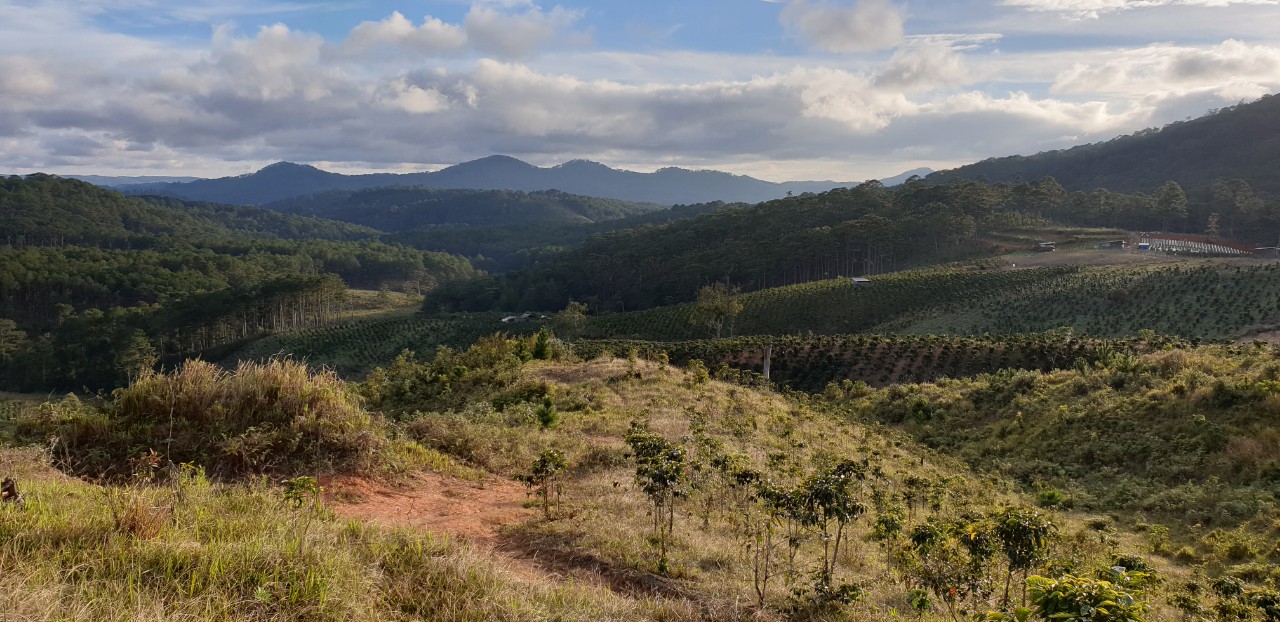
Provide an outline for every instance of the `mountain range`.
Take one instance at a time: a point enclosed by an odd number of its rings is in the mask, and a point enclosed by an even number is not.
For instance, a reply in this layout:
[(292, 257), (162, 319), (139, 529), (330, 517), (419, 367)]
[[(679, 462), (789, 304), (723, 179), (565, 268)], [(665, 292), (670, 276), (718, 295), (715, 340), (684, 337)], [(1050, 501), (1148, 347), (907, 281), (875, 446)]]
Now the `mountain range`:
[[(552, 167), (538, 167), (511, 157), (496, 155), (429, 172), (399, 174), (383, 173), (347, 175), (325, 171), (308, 165), (280, 161), (248, 175), (180, 182), (132, 184), (117, 188), (131, 194), (149, 194), (236, 205), (256, 205), (333, 190), (355, 190), (392, 186), (424, 186), (451, 189), (534, 191), (557, 190), (572, 194), (669, 205), (717, 201), (754, 203), (806, 192), (818, 192), (855, 185), (860, 182), (802, 181), (777, 183), (718, 171), (663, 168), (649, 174), (623, 170), (584, 160), (574, 160)], [(905, 177), (930, 173), (927, 168), (904, 173)]]

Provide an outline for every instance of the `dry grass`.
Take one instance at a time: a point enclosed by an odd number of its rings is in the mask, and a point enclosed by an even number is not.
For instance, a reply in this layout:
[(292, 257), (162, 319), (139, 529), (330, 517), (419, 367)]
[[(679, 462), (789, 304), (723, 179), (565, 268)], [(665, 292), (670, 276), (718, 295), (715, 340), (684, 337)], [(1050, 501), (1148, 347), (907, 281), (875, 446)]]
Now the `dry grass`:
[[(928, 483), (928, 500), (912, 508), (912, 525), (929, 516), (981, 514), (1029, 502), (1005, 479), (972, 471), (957, 459), (928, 450), (892, 429), (856, 422), (857, 413), (826, 402), (714, 381), (701, 382), (688, 372), (644, 360), (604, 359), (578, 363), (532, 361), (520, 370), (522, 382), (546, 384), (560, 413), (557, 427), (539, 427), (533, 402), (511, 404), (501, 411), (482, 398), (455, 413), (422, 413), (405, 426), (431, 448), (416, 448), (444, 468), (509, 476), (523, 472), (543, 449), (556, 448), (568, 457), (570, 476), (551, 520), (535, 518), (497, 533), (498, 556), (515, 555), (526, 573), (481, 548), (432, 534), (339, 520), (329, 512), (295, 508), (265, 479), (239, 484), (215, 485), (191, 469), (168, 484), (103, 489), (49, 470), (38, 451), (0, 451), (0, 468), (26, 482), (27, 509), (0, 509), (0, 619), (175, 620), (729, 620), (832, 619), (866, 621), (908, 617), (930, 622), (948, 619), (941, 611), (917, 615), (906, 601), (907, 585), (885, 546), (872, 538), (873, 511), (855, 521), (837, 568), (838, 579), (864, 586), (864, 599), (847, 607), (813, 610), (790, 594), (808, 585), (822, 547), (811, 535), (772, 585), (764, 609), (757, 608), (742, 525), (743, 511), (723, 481), (710, 479), (679, 502), (667, 573), (658, 573), (658, 548), (652, 540), (652, 505), (636, 485), (624, 438), (633, 420), (684, 446), (696, 463), (701, 442), (713, 442), (785, 487), (844, 459), (867, 459), (883, 472), (874, 483), (889, 499), (901, 499), (909, 478)], [(1054, 514), (1062, 533), (1054, 554), (1088, 574), (1118, 552), (1142, 553), (1177, 582), (1203, 575), (1150, 554), (1150, 536), (1134, 531), (1134, 521), (1077, 514)], [(213, 392), (230, 377), (201, 377), (142, 387), (124, 403), (139, 412), (160, 412), (142, 396), (160, 395), (171, 404)], [(322, 376), (314, 388), (291, 385), (290, 409), (344, 400)], [(1159, 360), (1168, 373), (1203, 373), (1203, 361), (1167, 355)], [(267, 395), (221, 407), (270, 410), (282, 401)], [(1152, 620), (1175, 619), (1158, 595)], [(1229, 533), (1205, 545), (1225, 549), (1236, 542)], [(242, 393), (265, 382), (246, 372)], [(1236, 443), (1240, 457), (1255, 457), (1255, 448)]]
[[(41, 453), (28, 450), (2, 450), (0, 465), (23, 482), (26, 508), (0, 507), (0, 620), (353, 620), (694, 620), (694, 609), (686, 603), (621, 597), (606, 590), (514, 576), (484, 551), (427, 533), (379, 528), (290, 505), (275, 486), (264, 481), (234, 485), (213, 484), (192, 471), (175, 484), (112, 489), (73, 480), (47, 467)], [(115, 524), (106, 497), (117, 493), (145, 508), (168, 507), (163, 521), (145, 521), (145, 532)]]
[(292, 360), (273, 360), (263, 364), (244, 362), (231, 373), (204, 361), (190, 361), (172, 373), (145, 375), (127, 388), (117, 390), (108, 404), (90, 405), (71, 397), (28, 414), (19, 420), (19, 431), (31, 439), (59, 438), (56, 454), (68, 456), (76, 470), (98, 476), (109, 474), (140, 453), (154, 449), (173, 462), (199, 464), (218, 474), (279, 472), (302, 468), (372, 471), (391, 466), (388, 461), (396, 457), (380, 417), (365, 410), (356, 395), (332, 372), (316, 372)]

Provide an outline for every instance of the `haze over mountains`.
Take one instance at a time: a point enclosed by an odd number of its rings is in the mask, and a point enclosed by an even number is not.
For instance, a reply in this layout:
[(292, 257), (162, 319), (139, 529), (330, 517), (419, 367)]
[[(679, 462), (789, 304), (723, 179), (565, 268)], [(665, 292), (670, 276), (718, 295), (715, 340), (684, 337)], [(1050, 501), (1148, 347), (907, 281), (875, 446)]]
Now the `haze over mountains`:
[[(332, 190), (354, 190), (391, 186), (423, 186), (452, 189), (533, 191), (556, 190), (581, 195), (670, 205), (716, 201), (753, 203), (806, 192), (817, 192), (854, 185), (860, 182), (804, 181), (776, 183), (718, 171), (665, 168), (649, 174), (616, 169), (588, 160), (573, 160), (554, 167), (538, 167), (511, 157), (497, 155), (452, 166), (439, 171), (402, 174), (383, 173), (350, 175), (329, 172), (307, 165), (280, 161), (249, 175), (175, 183), (138, 184), (119, 187), (124, 191), (135, 194), (156, 194), (194, 200), (243, 205), (260, 204)], [(886, 181), (890, 185), (912, 175), (928, 174), (929, 169), (917, 169)]]

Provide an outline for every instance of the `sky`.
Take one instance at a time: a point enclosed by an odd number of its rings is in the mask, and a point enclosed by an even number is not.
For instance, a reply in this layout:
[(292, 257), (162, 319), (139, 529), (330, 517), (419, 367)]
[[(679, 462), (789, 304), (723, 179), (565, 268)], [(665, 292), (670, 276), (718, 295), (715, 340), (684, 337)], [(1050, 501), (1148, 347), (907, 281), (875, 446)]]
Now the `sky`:
[(924, 166), (942, 169), (994, 156), (1027, 154), (1115, 137), (1255, 99), (1280, 87), (1280, 0), (445, 0), (0, 0), (0, 173), (223, 176), (246, 173), (282, 159), (342, 172), (429, 170), (494, 154), (510, 155), (544, 167), (580, 158), (641, 172), (668, 166), (722, 170), (772, 180), (865, 181)]

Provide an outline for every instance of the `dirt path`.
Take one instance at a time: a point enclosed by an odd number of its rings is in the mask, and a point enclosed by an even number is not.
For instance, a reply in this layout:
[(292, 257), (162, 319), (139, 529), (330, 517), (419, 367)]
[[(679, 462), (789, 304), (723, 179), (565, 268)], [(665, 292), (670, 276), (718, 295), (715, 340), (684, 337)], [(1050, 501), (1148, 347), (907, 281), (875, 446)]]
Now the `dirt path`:
[(392, 486), (355, 477), (332, 477), (321, 482), (326, 491), (326, 500), (337, 515), (346, 518), (358, 518), (393, 526), (419, 527), (491, 546), (496, 543), (501, 527), (523, 521), (534, 515), (534, 510), (523, 507), (526, 498), (525, 489), (517, 483), (492, 477), (481, 483), (427, 473), (416, 474), (405, 486)]
[(536, 515), (537, 509), (523, 507), (527, 498), (524, 487), (512, 481), (493, 478), (476, 482), (421, 472), (404, 485), (392, 486), (367, 479), (345, 476), (321, 479), (326, 502), (338, 516), (366, 520), (381, 525), (417, 528), (465, 540), (490, 555), (498, 566), (524, 580), (587, 585), (629, 596), (652, 595), (680, 596), (682, 592), (673, 582), (647, 573), (617, 567), (586, 553), (566, 553), (562, 547), (552, 543), (534, 542), (503, 532), (502, 527), (523, 522)]

